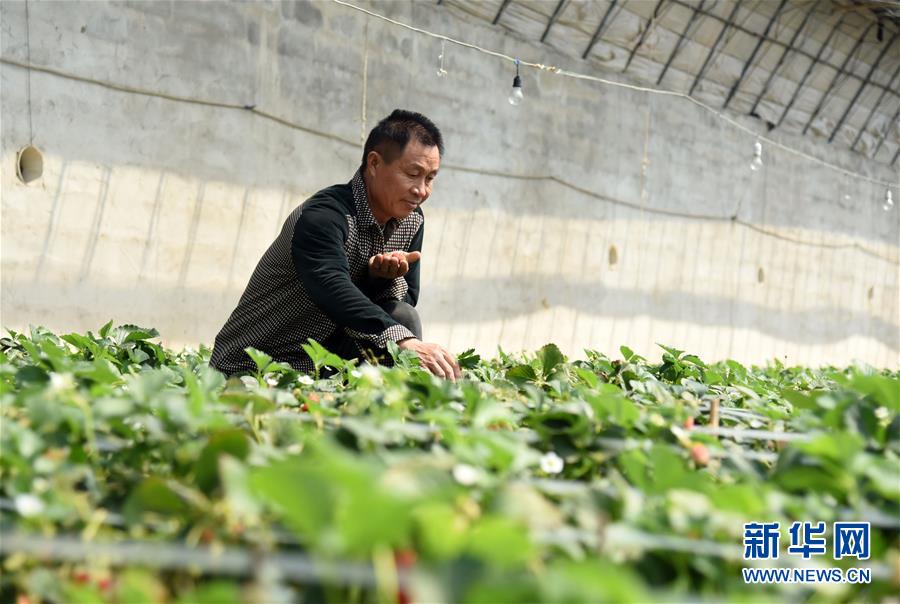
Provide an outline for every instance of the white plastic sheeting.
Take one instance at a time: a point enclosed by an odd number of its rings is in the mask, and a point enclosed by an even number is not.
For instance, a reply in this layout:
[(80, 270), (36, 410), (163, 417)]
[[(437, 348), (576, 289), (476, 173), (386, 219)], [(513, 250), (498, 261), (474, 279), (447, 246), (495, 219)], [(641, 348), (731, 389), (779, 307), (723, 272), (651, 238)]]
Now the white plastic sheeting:
[[(548, 33), (547, 26), (560, 3), (556, 0), (443, 0), (442, 5), (491, 22), (503, 8), (497, 25), (534, 42), (547, 33), (544, 43), (580, 61), (604, 17), (609, 13), (601, 38), (593, 45), (581, 72), (595, 68), (605, 75), (620, 74), (621, 79), (656, 85), (683, 32), (688, 31), (659, 88), (688, 92), (724, 28), (726, 32), (692, 95), (714, 107), (722, 107), (750, 57), (754, 58), (727, 108), (738, 114), (748, 114), (784, 53), (789, 51), (754, 111), (763, 121), (794, 133), (807, 129), (806, 135), (829, 139), (872, 68), (877, 65), (833, 141), (851, 147), (869, 157), (890, 165), (900, 149), (900, 123), (897, 119), (900, 84), (900, 38), (895, 18), (882, 18), (882, 42), (877, 39), (876, 13), (865, 4), (812, 0), (788, 0), (770, 26), (766, 39), (754, 56), (757, 41), (783, 3), (776, 0), (743, 0), (736, 9), (733, 0), (569, 0), (564, 3)], [(643, 34), (645, 38), (628, 65), (629, 57)], [(816, 56), (820, 57), (804, 83), (803, 78)], [(815, 118), (809, 122), (827, 91), (827, 98)], [(850, 54), (845, 71), (853, 75), (837, 75)], [(805, 25), (791, 47), (790, 42), (806, 19)], [(785, 116), (785, 110), (797, 92), (795, 101)], [(701, 13), (691, 22), (696, 8)], [(865, 131), (855, 140), (864, 123)]]

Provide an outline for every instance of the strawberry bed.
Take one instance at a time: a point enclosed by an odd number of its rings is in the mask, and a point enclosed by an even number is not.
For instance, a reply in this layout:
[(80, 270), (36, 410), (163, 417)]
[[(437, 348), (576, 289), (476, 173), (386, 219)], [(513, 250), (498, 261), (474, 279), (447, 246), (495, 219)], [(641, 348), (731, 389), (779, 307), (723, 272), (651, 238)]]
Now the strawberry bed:
[[(354, 366), (311, 343), (305, 346), (319, 371), (306, 377), (254, 350), (255, 374), (227, 379), (208, 367), (209, 350), (172, 352), (158, 345), (156, 330), (107, 324), (96, 333), (57, 335), (38, 327), (0, 339), (0, 448), (0, 517), (2, 564), (0, 600), (26, 602), (554, 602), (730, 600), (880, 600), (897, 593), (900, 570), (900, 383), (897, 372), (861, 366), (815, 369), (774, 364), (747, 368), (732, 360), (707, 364), (695, 356), (665, 346), (657, 363), (620, 348), (621, 359), (586, 350), (586, 360), (567, 360), (552, 343), (534, 353), (506, 354), (487, 361), (468, 351), (458, 357), (465, 376), (455, 385), (419, 369), (413, 355), (393, 348), (395, 367)], [(872, 555), (865, 562), (821, 556), (806, 560), (783, 552), (792, 521), (870, 521)], [(865, 584), (748, 585), (742, 580), (742, 566), (869, 567), (873, 581)], [(743, 524), (753, 522), (780, 522), (782, 554), (776, 562), (743, 561)]]

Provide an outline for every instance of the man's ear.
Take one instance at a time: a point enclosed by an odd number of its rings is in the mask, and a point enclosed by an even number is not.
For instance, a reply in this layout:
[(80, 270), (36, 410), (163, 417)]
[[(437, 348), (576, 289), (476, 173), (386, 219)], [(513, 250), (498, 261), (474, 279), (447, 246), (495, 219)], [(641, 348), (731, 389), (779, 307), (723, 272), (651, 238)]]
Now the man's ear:
[(370, 175), (374, 177), (374, 171), (383, 163), (383, 159), (381, 157), (375, 150), (369, 152), (366, 161), (366, 168)]

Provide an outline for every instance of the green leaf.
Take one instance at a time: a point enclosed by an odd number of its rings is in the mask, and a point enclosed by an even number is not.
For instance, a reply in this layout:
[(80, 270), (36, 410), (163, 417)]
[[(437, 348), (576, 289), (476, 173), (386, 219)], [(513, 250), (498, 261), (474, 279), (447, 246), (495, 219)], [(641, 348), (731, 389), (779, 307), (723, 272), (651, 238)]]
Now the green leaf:
[(231, 510), (237, 517), (245, 519), (253, 519), (258, 517), (261, 511), (260, 501), (252, 491), (250, 483), (250, 472), (246, 466), (238, 460), (226, 454), (222, 454), (219, 458), (219, 469), (221, 480), (225, 494), (225, 498)]
[(448, 560), (458, 555), (461, 550), (465, 547), (467, 535), (467, 522), (465, 518), (456, 512), (451, 505), (441, 502), (430, 502), (415, 509), (412, 514), (416, 521), (417, 533), (423, 552), (429, 556), (441, 560)]
[(313, 362), (316, 368), (326, 367), (324, 366), (340, 369), (345, 365), (345, 361), (337, 355), (329, 351), (316, 341), (310, 338), (307, 344), (303, 344), (302, 348)]
[(250, 347), (244, 349), (246, 353), (254, 362), (257, 368), (257, 374), (264, 374), (266, 369), (273, 361), (272, 357), (264, 352), (258, 350)]
[(176, 516), (182, 515), (189, 510), (189, 505), (170, 487), (166, 480), (156, 477), (150, 477), (145, 479), (130, 495), (124, 507), (124, 512), (131, 522), (138, 522), (140, 515), (146, 512), (152, 512)]
[(860, 375), (852, 380), (851, 387), (868, 396), (879, 405), (885, 407), (893, 413), (896, 414), (900, 413), (900, 380), (879, 375)]
[(557, 346), (552, 343), (548, 343), (538, 351), (538, 359), (540, 360), (544, 379), (549, 378), (558, 365), (565, 362), (565, 358)]
[(680, 359), (684, 352), (675, 348), (666, 346), (658, 343), (656, 345), (663, 349), (676, 359)]
[(148, 329), (139, 327), (134, 325), (125, 325), (120, 327), (126, 334), (123, 343), (132, 342), (137, 342), (159, 337), (159, 332), (153, 328)]
[(538, 378), (534, 368), (530, 365), (522, 364), (509, 369), (506, 373), (506, 378), (516, 383), (536, 382)]
[(39, 367), (31, 365), (20, 368), (15, 375), (15, 380), (16, 384), (19, 388), (23, 388), (31, 384), (43, 384), (49, 382), (49, 374)]
[(78, 376), (91, 381), (97, 384), (107, 384), (111, 385), (121, 382), (122, 376), (117, 367), (111, 362), (104, 358), (98, 358), (93, 360), (88, 367), (76, 369), (74, 373)]
[(476, 354), (474, 349), (472, 348), (466, 350), (457, 356), (457, 362), (462, 369), (473, 369), (478, 366), (481, 358), (478, 354)]
[(70, 582), (64, 586), (66, 602), (73, 604), (105, 604), (105, 600), (100, 593), (98, 588), (92, 584), (80, 585)]
[(582, 367), (575, 367), (575, 373), (585, 384), (591, 388), (597, 388), (599, 383), (599, 378), (594, 372)]
[(808, 442), (796, 443), (795, 447), (807, 454), (828, 459), (840, 463), (852, 458), (864, 448), (864, 442), (858, 434), (844, 432), (846, 433), (823, 434)]
[(524, 528), (506, 518), (488, 517), (482, 520), (470, 531), (467, 549), (468, 553), (490, 564), (503, 568), (511, 567), (528, 562), (534, 555), (535, 549)]
[(638, 357), (629, 347), (622, 345), (619, 349), (623, 357), (626, 362), (631, 362), (633, 359), (638, 360), (642, 357)]
[(628, 428), (632, 426), (640, 417), (640, 412), (633, 402), (626, 397), (620, 394), (603, 394), (599, 395), (591, 393), (585, 393), (584, 398), (590, 404), (598, 418), (609, 420), (614, 424)]
[(230, 428), (221, 430), (212, 434), (196, 462), (194, 468), (196, 482), (199, 488), (206, 493), (213, 491), (219, 484), (219, 457), (226, 454), (243, 461), (250, 452), (250, 442), (243, 430), (236, 428)]
[(251, 488), (264, 502), (283, 516), (286, 523), (298, 536), (314, 544), (318, 542), (321, 533), (329, 529), (333, 525), (334, 511), (338, 496), (338, 485), (334, 484), (335, 477), (328, 476), (321, 467), (311, 466), (298, 457), (292, 457), (265, 467), (252, 469), (250, 479)]
[(100, 328), (99, 333), (101, 338), (106, 338), (110, 331), (113, 325), (113, 321), (112, 319)]
[[(236, 584), (221, 580), (216, 580), (201, 585), (185, 592), (177, 599), (177, 604), (239, 604), (245, 601), (240, 587)], [(129, 600), (123, 600), (124, 603)]]
[(555, 604), (562, 604), (574, 602), (591, 602), (644, 603), (658, 600), (644, 586), (637, 575), (622, 564), (613, 564), (600, 560), (573, 561), (569, 560), (555, 560), (549, 568), (545, 579), (541, 581), (541, 597), (532, 600)]
[(129, 602), (158, 603), (167, 601), (167, 591), (164, 585), (150, 571), (130, 568), (121, 572), (116, 579), (116, 590), (117, 600), (121, 602)]

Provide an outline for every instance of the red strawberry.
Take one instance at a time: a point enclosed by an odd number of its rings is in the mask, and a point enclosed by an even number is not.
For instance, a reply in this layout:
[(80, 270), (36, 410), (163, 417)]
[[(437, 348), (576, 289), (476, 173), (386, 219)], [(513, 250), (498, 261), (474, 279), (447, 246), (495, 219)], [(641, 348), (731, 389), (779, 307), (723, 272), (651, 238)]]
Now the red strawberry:
[(691, 457), (698, 466), (706, 466), (710, 460), (710, 454), (708, 449), (703, 443), (696, 443), (691, 448)]
[(684, 428), (688, 429), (692, 429), (694, 426), (694, 416), (690, 416), (685, 419), (683, 424)]
[[(411, 569), (415, 564), (417, 557), (415, 551), (410, 549), (404, 549), (402, 550), (395, 550), (394, 554), (395, 562), (398, 571), (407, 570)], [(407, 586), (401, 586), (398, 590), (398, 600), (397, 604), (412, 604), (412, 598)]]
[(395, 563), (398, 568), (405, 569), (411, 568), (417, 560), (417, 556), (414, 550), (410, 549), (402, 549), (394, 551)]

